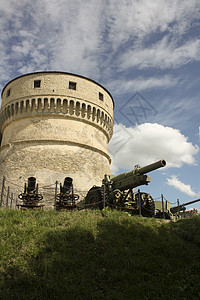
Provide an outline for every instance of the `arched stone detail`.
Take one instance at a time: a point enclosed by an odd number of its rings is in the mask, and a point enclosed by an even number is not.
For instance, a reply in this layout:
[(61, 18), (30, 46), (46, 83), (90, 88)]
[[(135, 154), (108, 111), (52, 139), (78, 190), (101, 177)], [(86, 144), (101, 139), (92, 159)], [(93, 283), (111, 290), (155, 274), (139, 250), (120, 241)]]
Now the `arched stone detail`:
[(29, 99), (19, 100), (12, 103), (8, 105), (2, 110), (0, 118), (1, 118), (1, 128), (7, 120), (10, 119), (15, 119), (24, 117), (29, 115), (35, 116), (39, 113), (52, 114), (58, 114), (61, 118), (61, 116), (66, 117), (68, 116), (76, 118), (84, 119), (99, 126), (104, 129), (107, 133), (110, 139), (112, 135), (113, 122), (112, 120), (105, 111), (94, 105), (88, 104), (82, 101), (69, 100), (65, 98), (51, 98), (46, 97), (34, 99), (36, 98)]
[(50, 112), (53, 113), (55, 112), (55, 99), (54, 98), (50, 98)]
[(97, 108), (93, 107), (92, 112), (92, 121), (95, 121), (96, 115), (96, 109)]
[(62, 111), (65, 115), (66, 114), (68, 113), (68, 100), (67, 99), (63, 99), (63, 104)]
[(62, 99), (58, 98), (56, 100), (56, 112), (59, 113), (61, 112), (61, 100)]
[(25, 111), (26, 113), (30, 113), (31, 111), (30, 103), (29, 98), (27, 101), (26, 99), (25, 106)]
[(24, 101), (20, 101), (20, 109), (19, 112), (21, 116), (24, 112)]
[(37, 101), (37, 112), (42, 112), (43, 110), (43, 102), (41, 98), (38, 98)]
[(69, 105), (69, 113), (70, 115), (74, 115), (74, 108), (75, 110), (74, 101), (72, 100), (70, 100)]
[(32, 113), (36, 112), (36, 101), (33, 97), (33, 99), (31, 99), (31, 111)]
[(100, 123), (102, 125), (104, 121), (104, 112), (102, 110), (100, 120), (101, 120)]
[(88, 105), (87, 108), (87, 119), (90, 119), (91, 115), (91, 105)]
[(43, 101), (43, 112), (48, 112), (49, 110), (49, 103), (48, 98), (44, 98)]
[(97, 123), (99, 123), (100, 117), (100, 110), (98, 108), (97, 113)]
[(86, 104), (84, 103), (82, 103), (81, 112), (81, 117), (84, 118), (85, 118), (86, 114)]
[(15, 102), (14, 115), (18, 115), (19, 106), (19, 102)]
[(75, 114), (78, 118), (80, 115), (80, 109), (81, 111), (80, 106), (80, 102), (76, 102), (75, 109)]
[(107, 114), (105, 114), (104, 123), (105, 128), (107, 125)]

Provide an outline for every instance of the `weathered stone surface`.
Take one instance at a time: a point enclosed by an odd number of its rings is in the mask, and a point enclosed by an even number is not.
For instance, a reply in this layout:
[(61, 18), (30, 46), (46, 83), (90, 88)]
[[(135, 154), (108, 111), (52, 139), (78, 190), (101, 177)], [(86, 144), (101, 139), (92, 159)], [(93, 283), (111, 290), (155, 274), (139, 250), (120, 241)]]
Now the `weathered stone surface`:
[[(64, 178), (68, 176), (73, 178), (74, 182), (74, 188), (83, 195), (90, 188), (94, 185), (100, 184), (105, 174), (110, 174), (110, 158), (108, 154), (108, 142), (112, 135), (113, 121), (113, 101), (111, 96), (108, 91), (101, 86), (94, 82), (81, 76), (56, 72), (49, 73), (49, 72), (30, 74), (17, 78), (6, 85), (2, 93), (2, 99), (0, 132), (2, 133), (2, 140), (0, 150), (0, 183), (4, 175), (10, 181), (18, 184), (22, 188), (28, 177), (32, 176), (36, 177), (40, 188), (53, 184), (51, 189), (42, 192), (46, 193), (45, 202), (46, 206), (52, 206), (53, 202), (55, 181), (63, 182)], [(76, 82), (76, 90), (68, 89), (69, 81)], [(34, 88), (34, 80), (41, 80), (41, 84), (40, 88)], [(99, 100), (99, 93), (103, 94), (104, 100)], [(10, 89), (10, 95), (7, 96), (8, 89)]]

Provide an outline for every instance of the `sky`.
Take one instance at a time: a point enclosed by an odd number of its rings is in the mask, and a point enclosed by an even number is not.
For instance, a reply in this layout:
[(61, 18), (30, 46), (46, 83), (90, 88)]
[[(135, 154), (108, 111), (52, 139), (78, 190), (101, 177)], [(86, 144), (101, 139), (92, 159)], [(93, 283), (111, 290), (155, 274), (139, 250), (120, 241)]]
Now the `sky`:
[[(112, 160), (111, 168), (113, 175), (133, 169), (136, 164), (143, 166), (161, 159), (166, 159), (167, 167), (154, 171), (150, 174), (152, 182), (147, 186), (140, 187), (140, 191), (145, 191), (152, 194), (153, 198), (158, 198), (161, 194), (173, 204), (178, 198), (181, 204), (200, 197), (200, 179), (199, 175), (200, 155), (200, 47), (200, 0), (94, 0), (19, 0), (0, 0), (0, 90), (8, 82), (14, 78), (23, 74), (40, 71), (58, 71), (74, 73), (93, 79), (109, 90), (115, 101), (114, 120), (114, 133), (109, 145), (109, 150)], [(200, 211), (200, 202), (186, 208), (197, 207)]]

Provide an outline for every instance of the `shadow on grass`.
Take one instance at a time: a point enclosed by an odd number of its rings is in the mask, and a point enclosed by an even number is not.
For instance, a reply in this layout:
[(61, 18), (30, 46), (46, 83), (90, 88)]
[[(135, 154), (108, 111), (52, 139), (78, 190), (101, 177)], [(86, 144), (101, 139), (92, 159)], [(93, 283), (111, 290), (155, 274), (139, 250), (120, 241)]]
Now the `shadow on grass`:
[(200, 299), (200, 285), (199, 281), (200, 263), (199, 247), (181, 239), (166, 226), (144, 226), (141, 222), (135, 223), (125, 219), (120, 223), (105, 217), (97, 223), (98, 232), (95, 237), (91, 231), (80, 228), (59, 228), (46, 233), (42, 241), (38, 242), (39, 252), (34, 256), (27, 256), (25, 251), (23, 255), (27, 263), (25, 267), (13, 264), (7, 267), (6, 272), (2, 278), (0, 299), (68, 299), (72, 300), (81, 299)]

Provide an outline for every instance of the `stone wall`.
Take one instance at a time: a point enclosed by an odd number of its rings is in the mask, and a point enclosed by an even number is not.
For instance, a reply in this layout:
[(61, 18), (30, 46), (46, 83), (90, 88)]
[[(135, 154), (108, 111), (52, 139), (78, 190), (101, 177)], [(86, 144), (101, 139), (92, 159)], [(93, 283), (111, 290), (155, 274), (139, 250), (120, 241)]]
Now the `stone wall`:
[[(23, 187), (24, 183), (28, 177), (32, 176), (36, 177), (39, 185), (54, 184), (56, 180), (62, 182), (66, 176), (73, 177), (75, 189), (81, 192), (82, 196), (90, 188), (94, 185), (100, 184), (105, 174), (110, 174), (110, 158), (108, 154), (108, 143), (112, 135), (113, 125), (113, 100), (108, 91), (98, 84), (91, 80), (77, 75), (56, 72), (48, 73), (43, 72), (25, 75), (15, 79), (6, 85), (2, 93), (2, 105), (0, 114), (0, 131), (2, 135), (2, 140), (0, 150), (0, 183), (3, 176)], [(49, 200), (52, 196), (46, 196), (45, 202), (49, 206), (54, 205)], [(69, 89), (69, 82), (76, 83), (76, 90)], [(40, 80), (40, 88), (34, 88), (34, 80)], [(98, 98), (103, 95), (103, 100)]]

